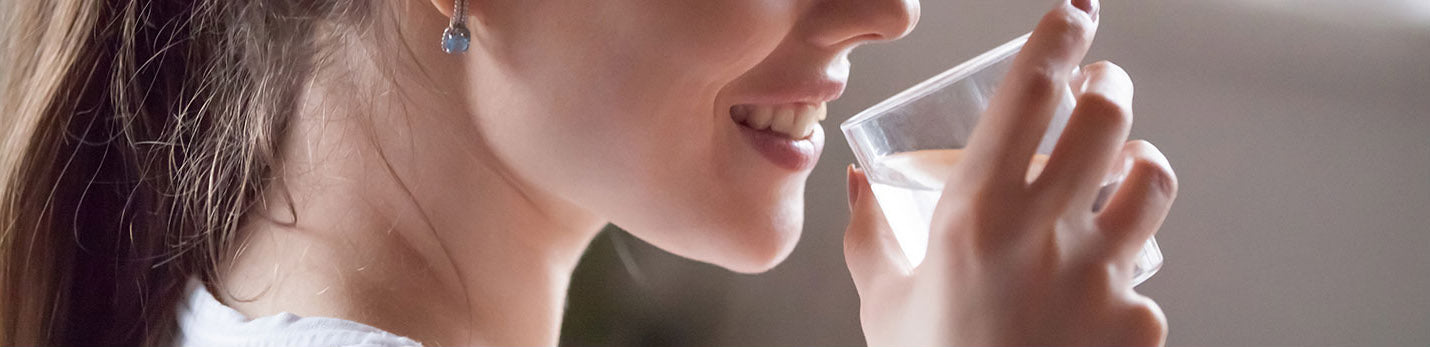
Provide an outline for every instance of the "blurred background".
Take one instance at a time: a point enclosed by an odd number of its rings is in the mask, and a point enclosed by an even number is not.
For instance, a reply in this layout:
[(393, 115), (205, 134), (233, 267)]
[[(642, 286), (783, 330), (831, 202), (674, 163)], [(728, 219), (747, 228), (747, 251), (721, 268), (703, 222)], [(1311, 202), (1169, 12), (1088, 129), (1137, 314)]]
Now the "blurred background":
[[(1087, 61), (1112, 60), (1130, 72), (1137, 84), (1135, 137), (1153, 141), (1170, 159), (1182, 183), (1179, 198), (1158, 238), (1166, 258), (1164, 269), (1137, 290), (1159, 301), (1170, 323), (1169, 346), (1430, 346), (1430, 0), (1136, 0), (1104, 0), (1098, 37)], [(800, 244), (784, 264), (763, 275), (741, 275), (671, 256), (611, 227), (597, 239), (573, 279), (563, 345), (678, 346), (863, 346), (857, 315), (857, 297), (842, 260), (842, 234), (847, 220), (844, 165), (855, 161), (837, 125), (858, 111), (936, 73), (1030, 30), (1052, 2), (1047, 0), (925, 0), (920, 26), (903, 41), (864, 47), (856, 52), (848, 93), (830, 106), (826, 152), (808, 182), (805, 230)]]

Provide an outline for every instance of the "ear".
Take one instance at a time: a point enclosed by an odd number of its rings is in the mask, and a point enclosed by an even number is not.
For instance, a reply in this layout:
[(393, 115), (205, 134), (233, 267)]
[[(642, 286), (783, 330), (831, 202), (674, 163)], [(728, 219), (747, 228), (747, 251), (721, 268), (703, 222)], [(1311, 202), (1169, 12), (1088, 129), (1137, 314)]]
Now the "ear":
[[(434, 8), (445, 17), (450, 18), (455, 8), (455, 0), (429, 0)], [(470, 16), (474, 15), (476, 8), (476, 0), (467, 0), (467, 4), (468, 8), (467, 15)]]

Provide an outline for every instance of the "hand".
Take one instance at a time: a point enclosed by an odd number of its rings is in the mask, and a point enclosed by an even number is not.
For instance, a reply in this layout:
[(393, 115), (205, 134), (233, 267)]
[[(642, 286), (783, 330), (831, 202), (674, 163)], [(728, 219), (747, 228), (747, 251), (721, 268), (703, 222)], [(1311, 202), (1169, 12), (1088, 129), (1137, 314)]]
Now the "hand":
[[(861, 300), (860, 314), (864, 333), (871, 346), (958, 346), (1053, 345), (1144, 346), (1164, 344), (1167, 326), (1158, 304), (1132, 290), (1133, 258), (1163, 222), (1177, 191), (1176, 176), (1158, 149), (1143, 141), (1126, 142), (1132, 121), (1132, 81), (1120, 67), (1106, 62), (1088, 65), (1075, 75), (1072, 71), (1090, 46), (1097, 22), (1095, 0), (1076, 5), (1065, 2), (1043, 18), (992, 101), (936, 205), (926, 260), (916, 269), (910, 267), (888, 227), (863, 173), (851, 167), (849, 174), (852, 219), (845, 238), (846, 259)], [(1030, 183), (1025, 178), (1030, 160), (1065, 87), (1072, 88), (1079, 101), (1044, 171)], [(1099, 213), (1091, 210), (1104, 177), (1127, 169), (1125, 182)]]

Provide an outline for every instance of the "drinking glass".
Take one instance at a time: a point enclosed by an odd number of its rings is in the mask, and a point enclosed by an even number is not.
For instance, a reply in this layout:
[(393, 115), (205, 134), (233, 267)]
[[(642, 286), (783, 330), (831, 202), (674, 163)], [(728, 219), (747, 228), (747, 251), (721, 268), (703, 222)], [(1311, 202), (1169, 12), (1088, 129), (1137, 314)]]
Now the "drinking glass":
[[(1027, 41), (1029, 35), (1024, 35), (941, 73), (863, 111), (841, 124), (841, 129), (848, 140), (859, 163), (866, 173), (875, 196), (897, 241), (912, 265), (917, 266), (925, 257), (934, 208), (949, 177), (978, 120), (982, 116), (1000, 81), (1008, 72), (1016, 55)], [(1047, 160), (1075, 105), (1075, 99), (1070, 90), (1064, 89), (1065, 93), (1037, 149), (1027, 178), (1035, 177)], [(1153, 237), (1145, 243), (1135, 262), (1133, 284), (1140, 284), (1160, 269), (1164, 259)], [(1097, 211), (1121, 182), (1121, 177), (1103, 184), (1093, 208)]]

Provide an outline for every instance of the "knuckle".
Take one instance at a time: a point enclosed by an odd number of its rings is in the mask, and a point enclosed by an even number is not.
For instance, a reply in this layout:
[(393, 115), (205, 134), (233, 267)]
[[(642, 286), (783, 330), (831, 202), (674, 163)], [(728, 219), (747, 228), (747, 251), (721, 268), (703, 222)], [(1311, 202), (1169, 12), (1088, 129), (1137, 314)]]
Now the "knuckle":
[(1019, 218), (1014, 214), (1007, 213), (996, 207), (988, 206), (981, 208), (977, 211), (964, 216), (959, 222), (971, 229), (967, 236), (971, 238), (972, 244), (976, 247), (975, 251), (984, 251), (994, 254), (1016, 243), (1021, 232), (1013, 232), (1025, 229), (1027, 220), (1023, 218)]
[(1075, 13), (1076, 9), (1071, 7), (1063, 7), (1056, 10), (1049, 12), (1041, 18), (1038, 28), (1044, 32), (1049, 33), (1056, 34), (1063, 43), (1068, 44), (1076, 44), (1090, 40), (1093, 29), (1093, 25), (1087, 17), (1078, 13)]
[(1124, 127), (1130, 127), (1133, 121), (1133, 113), (1127, 101), (1108, 94), (1097, 91), (1089, 91), (1078, 97), (1077, 107), (1084, 111), (1078, 116), (1094, 118), (1090, 120), (1107, 126)]
[(1065, 264), (1065, 270), (1075, 278), (1084, 282), (1084, 286), (1092, 290), (1093, 293), (1112, 293), (1114, 280), (1117, 274), (1112, 267), (1109, 266), (1109, 260), (1105, 253), (1107, 252), (1091, 252), (1090, 256), (1076, 257), (1079, 258)]
[(1140, 152), (1146, 152), (1149, 150), (1156, 150), (1154, 146), (1150, 142), (1140, 139), (1135, 140), (1130, 140), (1127, 145), (1128, 149), (1133, 151)]
[(913, 30), (920, 19), (921, 13), (921, 9), (918, 1), (900, 0), (887, 0), (883, 1), (870, 2), (874, 5), (879, 6), (880, 11), (876, 12), (883, 15), (879, 17), (880, 28), (886, 28), (886, 32), (880, 35), (886, 39), (897, 39), (903, 37)]
[(1165, 339), (1166, 334), (1168, 327), (1165, 316), (1161, 310), (1147, 298), (1146, 300), (1138, 303), (1129, 308), (1126, 314), (1128, 324), (1134, 333), (1135, 343), (1139, 345), (1151, 345), (1158, 344)]
[[(1130, 106), (1135, 87), (1130, 75), (1120, 66), (1109, 61), (1104, 60), (1085, 66), (1083, 72), (1087, 78), (1085, 84), (1082, 88), (1087, 89), (1096, 89), (1093, 91), (1084, 91), (1087, 92), (1099, 92), (1116, 91), (1118, 100), (1125, 100), (1126, 104)], [(1101, 88), (1091, 88), (1090, 85), (1094, 83), (1100, 84)]]
[(1114, 75), (1129, 76), (1125, 70), (1121, 66), (1107, 60), (1103, 60), (1088, 65), (1084, 68), (1089, 74), (1104, 75)]
[(1053, 98), (1064, 84), (1061, 79), (1053, 70), (1046, 68), (1036, 68), (1022, 75), (1022, 88), (1019, 92), (1026, 98), (1038, 100), (1048, 100)]
[(931, 224), (930, 247), (935, 243), (946, 244), (947, 246), (970, 245), (970, 241), (982, 241), (981, 230), (991, 227), (992, 222), (987, 220), (985, 208), (976, 204), (954, 208), (947, 208), (935, 211), (935, 217)]

